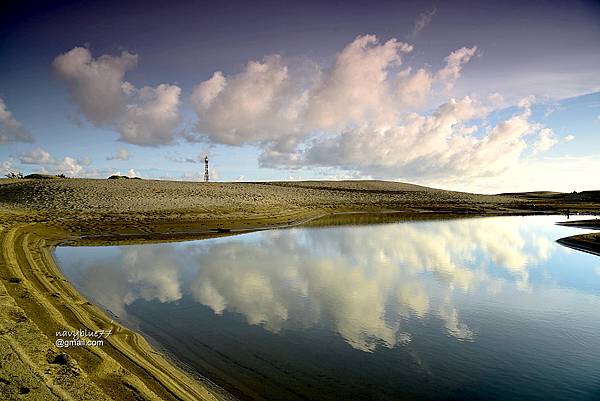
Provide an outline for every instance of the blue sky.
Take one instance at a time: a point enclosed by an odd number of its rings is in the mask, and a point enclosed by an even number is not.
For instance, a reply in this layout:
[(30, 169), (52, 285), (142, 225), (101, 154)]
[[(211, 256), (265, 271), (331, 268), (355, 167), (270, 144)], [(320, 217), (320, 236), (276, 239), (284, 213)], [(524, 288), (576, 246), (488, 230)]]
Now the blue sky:
[(567, 191), (599, 188), (596, 171), (600, 168), (600, 6), (595, 2), (429, 2), (231, 2), (221, 5), (199, 2), (178, 2), (167, 7), (156, 2), (83, 2), (29, 2), (3, 7), (0, 28), (0, 165), (3, 174), (9, 171), (63, 173), (72, 176), (103, 178), (116, 172), (150, 178), (198, 180), (203, 176), (199, 156), (209, 154), (215, 181), (248, 180), (373, 178), (405, 181), (465, 191), (494, 192), (541, 189)]

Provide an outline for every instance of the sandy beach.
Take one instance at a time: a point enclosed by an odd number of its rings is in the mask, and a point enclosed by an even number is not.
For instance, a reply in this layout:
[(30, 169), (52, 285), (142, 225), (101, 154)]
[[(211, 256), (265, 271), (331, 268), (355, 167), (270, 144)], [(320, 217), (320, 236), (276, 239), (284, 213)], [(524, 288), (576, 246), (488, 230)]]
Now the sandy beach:
[[(0, 371), (0, 399), (20, 399), (25, 393), (30, 400), (200, 400), (228, 399), (228, 395), (201, 378), (193, 377), (151, 346), (142, 336), (116, 323), (104, 311), (87, 301), (63, 276), (52, 255), (53, 248), (63, 243), (86, 245), (121, 244), (145, 241), (171, 241), (231, 235), (244, 231), (305, 223), (317, 217), (346, 212), (399, 212), (399, 217), (504, 215), (600, 213), (600, 198), (597, 192), (570, 194), (536, 192), (519, 194), (481, 195), (439, 190), (408, 184), (378, 181), (321, 181), (253, 183), (206, 183), (135, 180), (49, 179), (45, 180), (0, 180), (0, 277), (0, 349), (2, 364)], [(76, 331), (81, 329), (112, 331), (101, 348), (92, 346), (57, 348), (54, 344), (58, 330)], [(569, 237), (564, 245), (595, 253), (600, 249), (600, 237), (596, 234)], [(598, 219), (586, 222), (586, 228), (599, 228)]]

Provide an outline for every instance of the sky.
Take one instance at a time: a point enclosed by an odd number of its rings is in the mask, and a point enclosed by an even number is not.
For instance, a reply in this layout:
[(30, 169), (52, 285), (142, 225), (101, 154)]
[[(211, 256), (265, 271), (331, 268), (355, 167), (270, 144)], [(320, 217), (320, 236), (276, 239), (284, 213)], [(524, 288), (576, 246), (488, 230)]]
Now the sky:
[(319, 2), (301, 1), (229, 2), (82, 1), (60, 2), (25, 1), (0, 7), (0, 174), (11, 172), (62, 174), (73, 177), (105, 178), (115, 173), (149, 179), (203, 180), (203, 155), (209, 155), (212, 181), (246, 181), (312, 179), (380, 179), (402, 181), (448, 189), (486, 193), (535, 190), (576, 191), (600, 188), (600, 3), (596, 1), (347, 1)]

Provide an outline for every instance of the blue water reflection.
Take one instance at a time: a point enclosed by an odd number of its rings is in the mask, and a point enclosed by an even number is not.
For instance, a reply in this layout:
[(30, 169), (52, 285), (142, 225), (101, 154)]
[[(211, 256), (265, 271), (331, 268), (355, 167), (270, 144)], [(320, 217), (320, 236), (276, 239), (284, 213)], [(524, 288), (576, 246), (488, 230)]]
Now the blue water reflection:
[(179, 243), (92, 248), (59, 248), (56, 253), (64, 272), (86, 296), (153, 338), (191, 365), (243, 398), (298, 399), (541, 399), (595, 399), (600, 391), (600, 259), (556, 244), (557, 238), (585, 231), (554, 225), (561, 217), (536, 216), (532, 217), (500, 217), (276, 230), (218, 239)]

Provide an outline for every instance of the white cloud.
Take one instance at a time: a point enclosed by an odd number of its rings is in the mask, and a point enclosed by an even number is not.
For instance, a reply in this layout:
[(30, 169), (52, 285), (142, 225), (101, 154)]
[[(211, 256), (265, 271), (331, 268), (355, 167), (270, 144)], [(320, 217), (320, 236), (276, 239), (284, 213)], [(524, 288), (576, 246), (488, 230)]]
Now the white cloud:
[(126, 176), (131, 177), (129, 178), (140, 177), (139, 173), (137, 172), (132, 168), (128, 170)]
[(62, 160), (54, 158), (49, 152), (41, 148), (36, 149), (20, 156), (20, 160), (21, 164), (38, 165), (42, 167), (37, 172), (45, 174), (64, 174), (68, 176), (75, 176), (82, 172), (84, 168), (80, 162), (74, 158), (67, 156), (62, 159)]
[(8, 109), (6, 104), (2, 98), (0, 98), (0, 144), (17, 141), (26, 142), (33, 142), (33, 139), (30, 133), (16, 120)]
[(83, 169), (83, 168), (76, 160), (68, 156), (63, 158), (63, 160), (50, 169), (54, 174), (64, 174), (68, 176), (75, 176), (79, 174)]
[(349, 170), (358, 170), (365, 174), (381, 177), (411, 179), (420, 179), (453, 176), (473, 177), (497, 174), (518, 161), (521, 154), (526, 147), (525, 136), (539, 128), (529, 121), (530, 112), (528, 107), (524, 107), (521, 112), (489, 129), (478, 137), (474, 135), (478, 127), (472, 124), (472, 119), (485, 115), (485, 109), (470, 97), (458, 100), (452, 99), (427, 117), (411, 112), (394, 126), (363, 126), (334, 135), (309, 141), (304, 148), (290, 155), (275, 154), (276, 160), (271, 159), (270, 149), (266, 150), (261, 159), (262, 164), (284, 164), (290, 167), (310, 166), (339, 167)]
[(406, 71), (406, 75), (400, 77), (398, 85), (398, 96), (401, 106), (418, 107), (424, 104), (431, 90), (432, 84), (432, 77), (430, 73), (424, 69), (420, 69), (414, 74), (410, 76), (410, 69)]
[(401, 53), (406, 53), (412, 51), (411, 45), (391, 39), (381, 45), (374, 35), (365, 35), (357, 38), (338, 54), (333, 66), (329, 69), (324, 70), (318, 83), (310, 92), (306, 117), (314, 128), (320, 130), (339, 130), (354, 124), (362, 124), (366, 121), (381, 121), (392, 117), (394, 111), (390, 98), (390, 82), (388, 81), (389, 69), (401, 63)]
[[(540, 131), (543, 127), (530, 121), (533, 98), (526, 98), (520, 103), (521, 111), (489, 128), (486, 118), (502, 99), (498, 93), (487, 100), (487, 106), (472, 97), (448, 100), (430, 114), (418, 114), (412, 110), (425, 104), (430, 96), (438, 96), (452, 89), (464, 66), (477, 53), (477, 47), (464, 47), (450, 53), (443, 68), (434, 73), (423, 67), (413, 73), (409, 67), (394, 73), (402, 64), (402, 54), (412, 51), (412, 46), (392, 39), (381, 44), (373, 34), (358, 37), (338, 54), (330, 68), (317, 68), (314, 77), (302, 80), (293, 73), (280, 56), (269, 56), (258, 62), (249, 62), (241, 73), (230, 76), (218, 72), (195, 88), (190, 101), (198, 113), (198, 131), (205, 134), (210, 141), (235, 145), (256, 144), (263, 150), (259, 160), (261, 166), (280, 168), (322, 167), (343, 169), (352, 174), (405, 179), (443, 177), (458, 174), (477, 176), (496, 174), (518, 161), (528, 142), (529, 135)], [(538, 149), (548, 145), (547, 133), (541, 133), (545, 141), (537, 145)]]
[(34, 164), (38, 165), (45, 164), (51, 164), (56, 162), (54, 158), (50, 154), (49, 152), (41, 148), (36, 149), (24, 154), (20, 158), (20, 162), (24, 164)]
[[(221, 71), (216, 71), (210, 79), (199, 84), (194, 90), (191, 97), (192, 104), (197, 108), (201, 110), (208, 109), (217, 96), (225, 89), (226, 84), (226, 80)], [(250, 64), (247, 68), (251, 68)]]
[(124, 88), (129, 87), (123, 81), (125, 73), (137, 66), (138, 56), (125, 51), (119, 56), (104, 55), (94, 60), (89, 50), (81, 47), (76, 47), (54, 59), (53, 66), (59, 77), (66, 83), (72, 98), (81, 111), (89, 121), (100, 126), (112, 123), (122, 115), (126, 102), (126, 95)]
[(576, 138), (575, 135), (569, 134), (570, 135), (566, 135), (563, 139), (564, 142), (568, 142), (572, 141)]
[(129, 160), (129, 159), (131, 155), (127, 148), (120, 148), (115, 155), (108, 156), (106, 159), (109, 160), (124, 160), (122, 161)]
[(434, 6), (434, 8), (428, 11), (421, 13), (415, 22), (415, 25), (411, 34), (414, 37), (430, 23), (433, 17), (437, 11), (437, 10)]
[(537, 141), (533, 145), (533, 154), (542, 153), (547, 151), (559, 142), (558, 138), (556, 136), (552, 130), (548, 128), (544, 128), (538, 133), (538, 137)]
[(588, 190), (598, 190), (597, 181), (590, 180), (589, 176), (581, 172), (600, 171), (600, 158), (580, 156), (578, 157), (555, 157), (529, 158), (521, 160), (510, 166), (499, 174), (493, 176), (479, 177), (458, 176), (423, 180), (421, 184), (435, 187), (482, 193), (516, 192), (521, 191), (546, 190), (551, 189), (555, 191), (570, 192)]
[(203, 82), (194, 88), (191, 98), (192, 105), (201, 117), (198, 124), (197, 129), (208, 134), (210, 138), (216, 142), (239, 145), (244, 142), (271, 139), (281, 136), (281, 128), (287, 126), (286, 118), (281, 101), (286, 101), (284, 93), (286, 89), (288, 77), (287, 67), (282, 65), (280, 56), (267, 56), (261, 61), (252, 61), (248, 63), (244, 71), (236, 75), (225, 78), (221, 72), (216, 72), (211, 79)]
[(213, 77), (195, 87), (191, 97), (192, 104), (199, 116), (197, 130), (205, 134), (214, 142), (237, 145), (252, 142), (277, 141), (279, 147), (288, 149), (295, 145), (295, 138), (304, 136), (316, 130), (340, 129), (351, 124), (359, 124), (365, 119), (381, 119), (391, 112), (390, 93), (387, 69), (400, 62), (400, 54), (411, 51), (412, 46), (392, 39), (380, 45), (374, 35), (367, 35), (358, 37), (339, 53), (333, 66), (327, 69), (315, 69), (313, 74), (292, 75), (280, 56), (276, 55), (264, 57), (262, 61), (250, 61), (241, 73), (226, 77), (220, 72), (216, 72)]
[(495, 108), (500, 108), (506, 106), (505, 100), (503, 96), (500, 93), (494, 92), (487, 97), (487, 100), (491, 106), (492, 105)]
[(464, 66), (475, 54), (477, 50), (476, 46), (470, 47), (472, 48), (463, 47), (451, 53), (445, 58), (446, 66), (437, 72), (436, 79), (443, 84), (447, 91), (453, 88), (456, 81), (460, 76), (461, 71)]
[(120, 132), (122, 141), (134, 144), (147, 146), (167, 144), (173, 142), (174, 131), (179, 123), (179, 104), (180, 88), (174, 85), (160, 84), (156, 88), (150, 87), (145, 87), (138, 91), (140, 101), (136, 104), (128, 104), (125, 117), (121, 125)]
[[(461, 181), (469, 187), (477, 187), (482, 180), (501, 175), (517, 166), (521, 166), (526, 149), (536, 156), (561, 142), (572, 140), (570, 135), (560, 141), (552, 131), (532, 119), (533, 95), (510, 101), (493, 92), (481, 100), (475, 96), (449, 97), (466, 64), (477, 54), (477, 46), (459, 48), (445, 57), (445, 65), (436, 72), (426, 67), (415, 69), (403, 65), (403, 55), (413, 49), (411, 45), (393, 39), (381, 43), (373, 34), (358, 37), (339, 52), (331, 65), (314, 67), (311, 74), (298, 74), (298, 65), (288, 65), (282, 57), (276, 55), (249, 62), (241, 73), (230, 75), (217, 72), (209, 79), (196, 86), (191, 97), (192, 104), (198, 115), (197, 134), (214, 143), (257, 146), (262, 152), (259, 158), (260, 166), (287, 169), (318, 168), (344, 175), (406, 180), (443, 184)], [(494, 122), (491, 112), (516, 104), (519, 109), (510, 116)], [(438, 105), (427, 112), (420, 110), (436, 101)]]
[(118, 129), (121, 141), (144, 146), (156, 146), (170, 143), (174, 140), (176, 128), (180, 121), (179, 112), (180, 87), (163, 83), (155, 87), (144, 87), (139, 89), (123, 79), (127, 71), (134, 69), (137, 65), (138, 56), (125, 51), (119, 56), (104, 55), (94, 59), (88, 49), (77, 47), (55, 58), (53, 65), (59, 76), (66, 83), (73, 100), (83, 114), (89, 121), (98, 126)]

